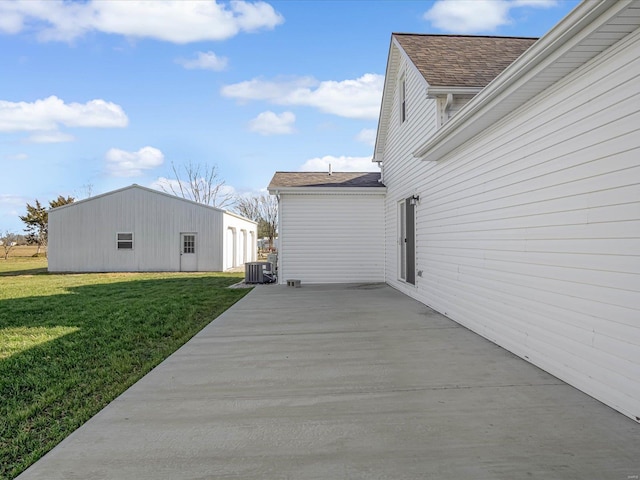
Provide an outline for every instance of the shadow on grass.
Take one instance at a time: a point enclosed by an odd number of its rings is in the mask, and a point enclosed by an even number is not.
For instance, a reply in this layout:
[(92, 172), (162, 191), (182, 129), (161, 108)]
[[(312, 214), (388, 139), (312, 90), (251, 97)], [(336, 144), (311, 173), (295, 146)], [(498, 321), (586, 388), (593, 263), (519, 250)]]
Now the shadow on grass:
[(42, 268), (24, 269), (18, 269), (10, 271), (6, 271), (0, 272), (0, 277), (11, 276), (31, 275), (35, 275), (48, 274), (48, 271), (46, 267)]
[(244, 296), (250, 290), (225, 288), (239, 281), (239, 277), (210, 275), (122, 281), (70, 287), (62, 294), (0, 300), (0, 336), (3, 330), (73, 328), (71, 332), (25, 348), (0, 360), (0, 452), (0, 479), (8, 479), (16, 476), (178, 348), (219, 315)]

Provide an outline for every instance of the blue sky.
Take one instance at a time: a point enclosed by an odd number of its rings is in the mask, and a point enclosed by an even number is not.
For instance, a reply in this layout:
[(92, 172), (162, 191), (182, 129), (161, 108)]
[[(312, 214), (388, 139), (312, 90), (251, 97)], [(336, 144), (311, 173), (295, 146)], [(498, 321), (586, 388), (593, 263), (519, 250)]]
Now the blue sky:
[(371, 159), (391, 32), (484, 34), (518, 36), (542, 36), (577, 4), (577, 0), (328, 1), (219, 2), (206, 0), (166, 2), (106, 1), (1, 1), (0, 11), (0, 231), (23, 232), (18, 215), (24, 214), (26, 202), (46, 202), (64, 194), (83, 199), (90, 189), (92, 196), (135, 183), (156, 188), (171, 175), (171, 164), (216, 164), (230, 191), (243, 194), (263, 191), (276, 170), (325, 170), (330, 162), (334, 170), (376, 170)]

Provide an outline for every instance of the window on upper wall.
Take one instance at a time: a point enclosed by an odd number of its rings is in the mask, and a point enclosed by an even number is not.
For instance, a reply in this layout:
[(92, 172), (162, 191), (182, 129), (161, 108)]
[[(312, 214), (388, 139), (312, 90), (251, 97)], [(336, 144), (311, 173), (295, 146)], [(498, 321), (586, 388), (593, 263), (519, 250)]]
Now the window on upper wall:
[(133, 249), (133, 232), (118, 232), (117, 235), (117, 250), (129, 250)]
[(404, 123), (406, 119), (406, 80), (404, 74), (400, 81), (400, 117), (401, 123)]

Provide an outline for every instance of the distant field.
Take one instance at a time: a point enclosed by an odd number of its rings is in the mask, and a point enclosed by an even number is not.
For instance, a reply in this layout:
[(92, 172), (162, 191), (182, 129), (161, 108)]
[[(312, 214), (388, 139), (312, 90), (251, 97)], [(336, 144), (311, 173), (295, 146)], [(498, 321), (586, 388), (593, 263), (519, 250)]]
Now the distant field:
[(29, 249), (24, 249), (25, 256), (11, 256), (8, 261), (0, 260), (0, 400), (0, 480), (12, 479), (43, 455), (247, 293), (249, 289), (229, 289), (225, 287), (242, 280), (242, 274), (216, 273), (140, 273), (52, 274), (46, 273), (46, 257), (29, 257)]
[[(27, 246), (16, 246), (12, 248), (9, 254), (9, 258), (14, 257), (29, 257), (34, 255), (37, 251), (37, 246), (33, 245), (29, 245)], [(40, 254), (44, 256), (44, 252), (45, 250), (41, 248), (41, 252)], [(2, 249), (0, 252), (4, 253)]]
[(47, 272), (47, 258), (43, 256), (33, 257), (37, 250), (37, 246), (18, 246), (11, 249), (7, 260), (4, 259), (4, 252), (0, 246), (0, 276), (5, 275), (32, 274), (44, 273)]

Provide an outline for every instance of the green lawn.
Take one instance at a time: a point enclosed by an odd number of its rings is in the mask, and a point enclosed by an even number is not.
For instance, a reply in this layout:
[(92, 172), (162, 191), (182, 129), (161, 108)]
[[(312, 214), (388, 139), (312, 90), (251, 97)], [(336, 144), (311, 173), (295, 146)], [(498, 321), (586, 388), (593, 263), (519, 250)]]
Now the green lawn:
[(230, 289), (226, 287), (241, 280), (241, 274), (204, 273), (46, 274), (46, 258), (21, 259), (0, 260), (0, 479), (10, 479), (16, 476), (183, 344), (206, 325), (246, 294), (249, 289)]

